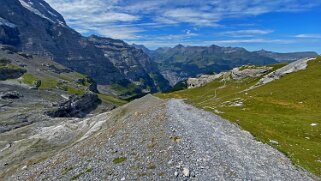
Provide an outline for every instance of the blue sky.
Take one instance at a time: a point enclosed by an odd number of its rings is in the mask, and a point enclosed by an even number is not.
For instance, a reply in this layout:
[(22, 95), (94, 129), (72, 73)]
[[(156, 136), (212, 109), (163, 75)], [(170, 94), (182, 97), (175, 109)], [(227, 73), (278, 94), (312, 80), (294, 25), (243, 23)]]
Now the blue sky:
[(256, 50), (263, 49), (281, 52), (304, 51), (311, 50), (321, 53), (321, 0), (272, 0), (272, 1), (260, 0), (150, 0), (46, 0), (49, 4), (64, 16), (69, 26), (70, 26), (86, 36), (93, 34), (125, 40), (126, 42), (131, 43), (142, 44), (149, 48), (154, 49), (158, 47), (170, 46), (174, 46), (178, 44), (189, 45), (202, 45), (207, 46), (213, 44), (224, 46), (237, 46), (244, 47), (250, 50)]

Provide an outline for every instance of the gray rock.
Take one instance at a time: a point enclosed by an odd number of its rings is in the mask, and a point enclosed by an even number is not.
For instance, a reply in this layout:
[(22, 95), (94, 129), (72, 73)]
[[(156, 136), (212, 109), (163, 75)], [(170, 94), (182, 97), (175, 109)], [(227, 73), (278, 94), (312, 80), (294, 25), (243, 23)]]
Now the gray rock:
[(23, 95), (16, 91), (7, 91), (9, 92), (5, 92), (1, 94), (1, 98), (4, 99), (20, 99), (18, 98), (23, 97)]
[(83, 117), (90, 112), (96, 108), (101, 102), (101, 101), (96, 94), (88, 93), (80, 97), (74, 96), (73, 95), (70, 99), (65, 102), (59, 105), (59, 107), (51, 111), (47, 111), (47, 115), (53, 117)]
[(188, 168), (183, 168), (183, 171), (182, 172), (184, 177), (190, 177), (190, 172)]
[(174, 173), (175, 178), (176, 176), (177, 178), (179, 174), (176, 170)]
[(187, 80), (187, 84), (188, 88), (194, 88), (201, 87), (209, 83), (219, 79), (225, 80), (229, 80), (231, 78), (235, 80), (240, 80), (249, 77), (257, 77), (261, 76), (266, 73), (272, 69), (272, 67), (268, 67), (264, 66), (260, 67), (252, 66), (247, 66), (245, 67), (241, 67), (235, 68), (232, 70), (228, 72), (222, 72), (218, 74), (211, 75), (207, 75), (205, 74), (200, 76), (196, 78), (190, 78)]
[(272, 140), (268, 141), (272, 144), (277, 145), (279, 144), (279, 142), (274, 140)]
[(301, 59), (291, 63), (269, 74), (265, 76), (261, 79), (259, 81), (255, 86), (258, 86), (266, 84), (275, 80), (277, 80), (284, 76), (284, 75), (288, 74), (302, 70), (306, 69), (308, 65), (307, 63), (310, 61), (316, 59), (314, 58), (304, 58), (306, 59)]
[(194, 88), (201, 87), (213, 81), (223, 77), (224, 75), (228, 74), (227, 72), (223, 72), (223, 73), (211, 75), (201, 75), (200, 77), (196, 78), (190, 78), (187, 80), (187, 84), (188, 88)]
[(245, 68), (241, 70), (241, 68), (234, 68), (231, 72), (232, 79), (237, 80), (243, 79), (248, 77), (252, 77), (252, 78), (261, 76), (274, 68), (270, 67), (265, 67), (267, 66), (262, 67), (248, 66), (247, 67), (243, 67)]

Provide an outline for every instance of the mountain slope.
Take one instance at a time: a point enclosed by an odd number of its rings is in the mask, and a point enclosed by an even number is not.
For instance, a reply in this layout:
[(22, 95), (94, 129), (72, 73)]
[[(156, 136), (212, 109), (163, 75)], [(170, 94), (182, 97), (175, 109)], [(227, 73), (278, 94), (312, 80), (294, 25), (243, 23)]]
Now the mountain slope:
[[(214, 112), (240, 125), (243, 129), (247, 130), (260, 140), (269, 144), (285, 153), (293, 162), (320, 176), (321, 174), (321, 156), (320, 152), (321, 146), (320, 126), (321, 115), (319, 110), (321, 97), (321, 85), (320, 78), (321, 58), (309, 61), (307, 69), (286, 75), (280, 79), (252, 89), (250, 89), (253, 85), (257, 84), (260, 78), (248, 78), (240, 80), (227, 79), (219, 79), (203, 87), (159, 95), (160, 97), (169, 98), (182, 98), (203, 109)], [(274, 65), (275, 69), (284, 65)]]
[(274, 59), (262, 56), (256, 53), (250, 52), (242, 48), (226, 47), (221, 47), (213, 45), (208, 47), (194, 46), (188, 46), (178, 45), (173, 48), (160, 48), (154, 51), (150, 54), (153, 60), (159, 63), (162, 73), (171, 83), (171, 85), (175, 85), (179, 81), (202, 74), (206, 73), (219, 72), (232, 69), (232, 68), (247, 64), (262, 65), (276, 63)]
[[(0, 45), (0, 121), (0, 133), (6, 132), (46, 120), (51, 119), (45, 116), (48, 111), (50, 112), (56, 110), (61, 104), (69, 100), (74, 100), (90, 93), (88, 101), (84, 107), (89, 106), (88, 112), (82, 115), (85, 115), (97, 108), (96, 112), (113, 109), (117, 105), (125, 103), (107, 95), (97, 94), (103, 102), (98, 108), (91, 101), (95, 101), (100, 102), (96, 96), (91, 96), (97, 93), (96, 83), (89, 77), (74, 71), (44, 57), (26, 54), (18, 51), (14, 48)], [(77, 115), (72, 115), (76, 117)]]
[[(114, 90), (115, 94), (126, 95), (132, 96), (142, 95), (150, 86), (150, 91), (162, 90), (168, 87), (166, 80), (157, 72), (157, 67), (152, 68), (153, 64), (149, 65), (148, 70), (152, 69), (153, 72), (146, 72), (151, 75), (142, 78), (148, 78), (144, 84), (145, 91), (142, 91), (139, 86), (134, 86), (137, 80), (133, 80), (131, 76), (119, 71), (119, 67), (113, 65), (126, 64), (124, 58), (116, 59), (110, 59), (104, 55), (104, 51), (98, 47), (89, 39), (80, 35), (80, 34), (67, 26), (62, 16), (54, 10), (43, 0), (1, 0), (0, 23), (0, 43), (13, 45), (22, 51), (47, 57), (71, 69), (90, 76), (99, 84), (102, 92), (110, 90), (109, 86), (114, 84), (124, 89), (120, 93)], [(128, 45), (123, 44), (118, 49), (112, 50), (116, 54), (120, 54), (126, 51), (120, 49), (129, 49)], [(128, 58), (133, 59), (138, 59), (133, 55), (128, 52)], [(148, 56), (141, 53), (142, 58)], [(129, 87), (133, 87), (131, 91)], [(111, 40), (115, 42), (118, 40)], [(156, 75), (154, 78), (152, 75)]]
[[(290, 161), (283, 154), (268, 146), (257, 141), (249, 134), (241, 130), (235, 125), (215, 115), (197, 109), (178, 100), (161, 100), (151, 96), (147, 96), (141, 99), (136, 100), (108, 114), (103, 114), (89, 119), (93, 126), (94, 132), (90, 131), (79, 137), (81, 141), (59, 152), (54, 156), (47, 160), (36, 162), (32, 165), (25, 163), (24, 169), (14, 174), (10, 179), (35, 180), (47, 179), (52, 180), (60, 179), (65, 180), (152, 180), (206, 180), (210, 178), (216, 180), (238, 180), (264, 179), (273, 180), (290, 180), (294, 178), (298, 180), (313, 180), (313, 176), (306, 172), (293, 166)], [(53, 131), (56, 139), (62, 139), (73, 130), (67, 130), (63, 132)], [(50, 130), (55, 130), (62, 127), (58, 125)], [(54, 140), (53, 136), (46, 141)], [(48, 137), (39, 137), (45, 140)]]
[(156, 64), (150, 58), (150, 57), (141, 50), (129, 45), (123, 41), (100, 37), (94, 35), (89, 37), (89, 41), (90, 41), (99, 49), (103, 50), (104, 54), (125, 77), (145, 92), (155, 92), (168, 90), (170, 88), (167, 80), (163, 78), (158, 69)]

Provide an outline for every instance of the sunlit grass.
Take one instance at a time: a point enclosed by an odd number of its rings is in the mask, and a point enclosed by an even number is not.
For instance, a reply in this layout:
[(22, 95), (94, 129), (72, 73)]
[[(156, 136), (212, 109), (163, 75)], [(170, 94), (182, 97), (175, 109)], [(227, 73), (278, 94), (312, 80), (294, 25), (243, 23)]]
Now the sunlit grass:
[[(268, 143), (272, 140), (278, 141), (278, 145), (271, 145), (284, 153), (296, 164), (301, 166), (315, 174), (321, 176), (321, 98), (321, 58), (310, 62), (307, 70), (301, 71), (287, 75), (281, 79), (248, 91), (244, 91), (256, 83), (258, 79), (248, 79), (240, 81), (230, 81), (224, 82), (220, 81), (216, 81), (200, 88), (184, 90), (167, 94), (156, 94), (162, 98), (176, 98), (185, 99), (192, 104), (208, 111), (212, 111), (231, 121), (236, 123), (253, 134), (258, 139), (263, 142)], [(233, 106), (233, 102), (241, 101), (244, 106)]]

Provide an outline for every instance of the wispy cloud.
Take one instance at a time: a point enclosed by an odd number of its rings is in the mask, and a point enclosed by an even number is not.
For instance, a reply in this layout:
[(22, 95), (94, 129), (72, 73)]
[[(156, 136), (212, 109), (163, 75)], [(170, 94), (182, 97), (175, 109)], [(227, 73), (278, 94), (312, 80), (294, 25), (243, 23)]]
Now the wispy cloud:
[(296, 40), (290, 39), (225, 39), (227, 40), (222, 40), (206, 41), (209, 44), (233, 44), (250, 43), (270, 43), (283, 44), (287, 44), (291, 43), (296, 42)]
[[(241, 41), (249, 43), (263, 41), (268, 42), (268, 39), (261, 39), (263, 35), (274, 33), (273, 30), (250, 27), (246, 30), (232, 30), (225, 26), (224, 21), (232, 19), (239, 19), (253, 17), (268, 13), (277, 12), (293, 12), (304, 11), (317, 6), (321, 4), (321, 0), (275, 0), (271, 1), (261, 0), (217, 0), (213, 1), (205, 0), (177, 0), (175, 1), (169, 0), (74, 0), (45, 0), (59, 12), (64, 16), (68, 24), (80, 32), (86, 35), (92, 33), (108, 37), (124, 39), (131, 42), (146, 42), (148, 38), (156, 41), (159, 45), (168, 44), (168, 42), (160, 43), (163, 41), (179, 42), (193, 43), (197, 44), (198, 39), (190, 40), (199, 36), (200, 32), (181, 33), (182, 29), (178, 28), (177, 32), (165, 35), (153, 34), (148, 32), (158, 31), (163, 32), (163, 28), (179, 26), (184, 28), (193, 29), (211, 28), (216, 29), (225, 29), (218, 32), (218, 35), (227, 38), (246, 38), (242, 40), (221, 40), (217, 43), (234, 43)], [(308, 34), (296, 35), (296, 38), (309, 38)], [(279, 43), (275, 39), (274, 43)]]
[(294, 36), (297, 38), (308, 38), (317, 39), (321, 38), (321, 34), (299, 34)]
[(220, 33), (220, 34), (224, 36), (237, 37), (251, 37), (259, 35), (264, 35), (269, 34), (273, 32), (273, 30), (269, 30), (255, 29), (251, 29), (247, 30), (243, 30), (231, 31), (227, 31)]

